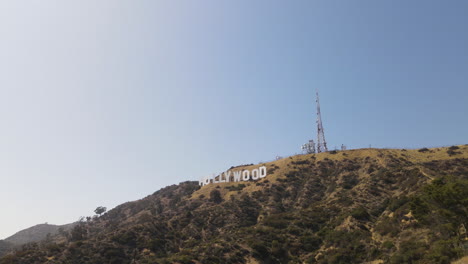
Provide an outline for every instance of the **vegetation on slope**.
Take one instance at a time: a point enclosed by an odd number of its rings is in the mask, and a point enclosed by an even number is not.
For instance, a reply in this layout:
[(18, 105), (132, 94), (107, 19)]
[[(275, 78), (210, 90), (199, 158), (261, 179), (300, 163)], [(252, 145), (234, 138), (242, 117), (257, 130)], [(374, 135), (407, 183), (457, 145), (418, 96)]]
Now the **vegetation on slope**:
[[(468, 223), (468, 146), (455, 146), (450, 148), (411, 150), (389, 150), (367, 149), (296, 156), (265, 164), (270, 175), (258, 181), (211, 184), (200, 188), (196, 182), (187, 182), (165, 188), (141, 200), (124, 204), (95, 219), (81, 222), (68, 234), (66, 242), (52, 241), (27, 245), (15, 253), (0, 259), (0, 263), (358, 263), (374, 261), (389, 263), (448, 263), (467, 254), (468, 240), (464, 228)], [(237, 166), (235, 170), (250, 169), (255, 166)]]
[(4, 255), (13, 249), (14, 245), (6, 241), (2, 240), (0, 240), (0, 256), (3, 256)]
[(63, 225), (52, 225), (45, 223), (47, 224), (41, 224), (22, 230), (11, 236), (5, 239), (5, 241), (11, 243), (15, 245), (21, 245), (32, 242), (36, 242), (44, 240), (50, 236), (53, 236), (59, 233), (59, 229), (65, 231), (70, 230), (73, 226), (73, 224)]

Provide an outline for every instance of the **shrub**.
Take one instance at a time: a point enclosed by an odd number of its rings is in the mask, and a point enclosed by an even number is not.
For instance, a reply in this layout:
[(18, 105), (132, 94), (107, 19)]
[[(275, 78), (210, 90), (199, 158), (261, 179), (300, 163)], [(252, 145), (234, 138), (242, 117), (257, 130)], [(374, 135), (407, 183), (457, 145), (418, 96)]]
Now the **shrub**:
[(296, 161), (292, 161), (291, 163), (297, 165), (301, 165), (310, 164), (310, 161), (308, 160), (300, 160)]
[(127, 231), (127, 232), (114, 235), (111, 239), (115, 242), (120, 244), (122, 245), (126, 245), (132, 247), (134, 247), (136, 244), (136, 238), (137, 238), (135, 233), (131, 231)]
[(350, 189), (354, 187), (354, 186), (358, 184), (358, 182), (359, 182), (356, 174), (349, 174), (351, 175), (344, 176), (343, 179), (343, 188), (346, 189)]
[(461, 154), (461, 153), (454, 150), (450, 148), (450, 149), (447, 150), (447, 154), (450, 156), (456, 155), (457, 154)]
[(428, 204), (423, 200), (419, 197), (413, 197), (411, 200), (410, 204), (410, 208), (415, 218), (423, 223), (427, 224), (429, 213), (430, 215), (430, 210)]
[(252, 253), (253, 257), (254, 257), (260, 260), (264, 260), (268, 258), (270, 254), (267, 247), (262, 243), (260, 242), (256, 242), (249, 246), (251, 247), (253, 251)]
[(223, 200), (221, 196), (221, 194), (219, 190), (212, 190), (210, 193), (210, 201), (218, 204), (222, 202)]
[(355, 218), (355, 219), (362, 220), (369, 220), (370, 216), (366, 209), (362, 206), (360, 206), (351, 211), (351, 216)]
[(279, 229), (283, 229), (287, 227), (288, 225), (288, 221), (284, 219), (279, 218), (276, 216), (273, 216), (269, 217), (264, 220), (264, 224), (267, 226), (268, 226)]
[(275, 257), (281, 263), (288, 263), (288, 251), (283, 247), (285, 247), (284, 243), (277, 242), (279, 241), (277, 240), (273, 240), (272, 242), (271, 251), (271, 255)]
[(300, 238), (300, 239), (302, 247), (305, 251), (312, 252), (320, 248), (322, 241), (319, 237), (310, 235), (307, 235)]
[(164, 251), (164, 246), (166, 245), (166, 241), (162, 239), (157, 238), (153, 238), (147, 242), (145, 246), (151, 250), (152, 251), (156, 253), (163, 253)]
[(239, 184), (235, 186), (227, 186), (226, 189), (230, 191), (240, 191), (247, 186), (244, 184)]
[(458, 254), (462, 253), (461, 250), (453, 246), (457, 243), (456, 242), (452, 240), (439, 240), (432, 244), (430, 251), (430, 253), (425, 256), (425, 259), (429, 260), (431, 264), (432, 263), (436, 263), (447, 264), (451, 263), (450, 260), (456, 258)]
[(414, 263), (423, 258), (426, 251), (426, 246), (424, 243), (415, 241), (414, 240), (410, 240), (401, 243), (399, 252), (392, 257), (390, 263), (400, 264), (401, 263)]
[(390, 200), (387, 208), (391, 211), (394, 211), (399, 208), (403, 205), (409, 202), (409, 198), (406, 196), (401, 196), (403, 197), (393, 198)]
[(385, 241), (382, 243), (382, 247), (386, 249), (391, 249), (395, 247), (393, 243), (394, 242), (389, 241)]

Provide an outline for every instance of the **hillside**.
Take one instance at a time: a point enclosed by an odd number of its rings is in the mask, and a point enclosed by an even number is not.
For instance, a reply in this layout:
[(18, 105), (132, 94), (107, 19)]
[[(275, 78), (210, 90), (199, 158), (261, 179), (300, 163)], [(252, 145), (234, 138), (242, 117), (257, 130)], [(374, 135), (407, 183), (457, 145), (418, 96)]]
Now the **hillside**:
[(60, 229), (67, 231), (71, 230), (74, 224), (62, 225), (39, 224), (29, 228), (22, 230), (7, 238), (4, 241), (8, 242), (14, 245), (21, 245), (32, 242), (37, 242), (45, 239), (49, 236), (53, 236), (57, 235)]
[(14, 245), (10, 243), (3, 240), (0, 240), (0, 256), (2, 256), (9, 252), (9, 251), (13, 249)]
[[(449, 263), (468, 254), (468, 238), (462, 226), (468, 227), (468, 145), (445, 148), (410, 150), (380, 149), (364, 149), (295, 156), (264, 164), (267, 168), (268, 176), (257, 181), (220, 183), (200, 187), (197, 182), (186, 182), (164, 188), (141, 200), (122, 204), (101, 217), (80, 223), (67, 235), (67, 240), (56, 240), (24, 246), (21, 250), (0, 259), (0, 263), (230, 263), (367, 263)], [(259, 165), (237, 167), (233, 170), (252, 170)]]
[[(51, 240), (54, 239), (55, 241), (67, 239), (63, 235), (65, 235), (77, 224), (73, 223), (72, 224), (60, 225), (41, 224), (22, 230), (7, 238), (3, 240), (0, 240), (0, 257), (17, 248), (25, 244), (47, 240)], [(62, 235), (58, 233), (62, 232)]]

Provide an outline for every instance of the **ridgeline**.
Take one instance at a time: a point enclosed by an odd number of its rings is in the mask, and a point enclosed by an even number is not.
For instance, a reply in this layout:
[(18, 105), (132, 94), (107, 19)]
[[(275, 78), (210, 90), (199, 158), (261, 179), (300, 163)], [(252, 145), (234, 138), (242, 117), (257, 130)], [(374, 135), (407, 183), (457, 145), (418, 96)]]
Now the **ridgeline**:
[[(45, 241), (23, 245), (0, 259), (0, 264), (11, 263), (116, 263), (204, 263), (449, 263), (468, 254), (468, 237), (466, 231), (468, 224), (468, 145), (441, 148), (412, 150), (380, 149), (363, 149), (294, 156), (263, 164), (267, 167), (268, 176), (257, 181), (220, 183), (200, 187), (197, 182), (186, 182), (166, 187), (140, 200), (123, 204), (101, 216), (78, 223), (72, 230), (50, 237)], [(236, 167), (236, 170), (255, 169), (258, 165)]]

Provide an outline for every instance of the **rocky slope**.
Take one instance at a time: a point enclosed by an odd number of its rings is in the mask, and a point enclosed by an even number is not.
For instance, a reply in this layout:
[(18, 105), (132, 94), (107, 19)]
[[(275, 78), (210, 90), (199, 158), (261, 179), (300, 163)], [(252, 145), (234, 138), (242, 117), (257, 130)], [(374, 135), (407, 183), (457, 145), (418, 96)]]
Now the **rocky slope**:
[[(468, 254), (468, 238), (464, 229), (468, 224), (468, 145), (446, 148), (411, 150), (365, 149), (295, 156), (264, 164), (268, 170), (268, 176), (257, 181), (220, 183), (200, 187), (197, 182), (186, 182), (164, 188), (143, 199), (118, 206), (101, 217), (82, 222), (67, 234), (67, 239), (30, 244), (0, 259), (0, 263), (364, 263), (447, 263)], [(259, 165), (237, 167), (233, 170), (251, 170)]]

